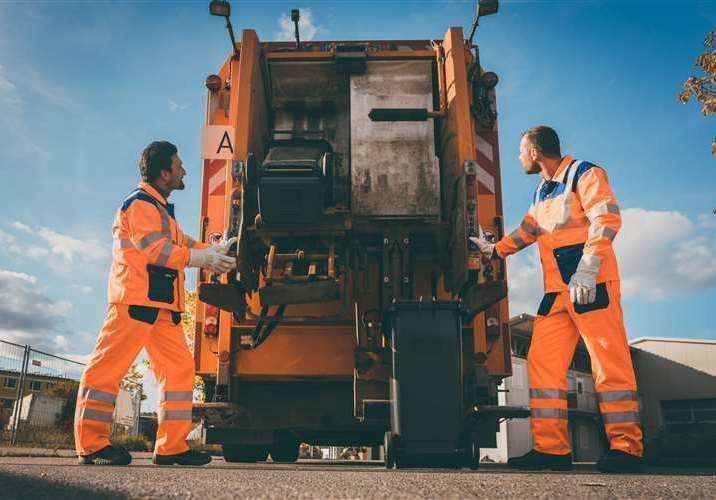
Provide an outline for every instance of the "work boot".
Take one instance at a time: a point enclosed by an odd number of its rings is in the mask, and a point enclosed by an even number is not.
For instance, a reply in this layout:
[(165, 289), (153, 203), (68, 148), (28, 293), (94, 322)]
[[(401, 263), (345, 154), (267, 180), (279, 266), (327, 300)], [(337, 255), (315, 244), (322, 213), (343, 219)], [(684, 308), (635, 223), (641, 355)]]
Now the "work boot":
[(642, 458), (620, 450), (610, 449), (597, 463), (597, 469), (602, 472), (609, 473), (637, 473), (643, 471), (643, 462)]
[(199, 466), (208, 464), (212, 459), (210, 454), (190, 449), (182, 453), (171, 455), (154, 455), (153, 459), (153, 463), (157, 465), (182, 465)]
[(573, 466), (571, 456), (571, 454), (561, 455), (543, 453), (536, 450), (532, 450), (525, 455), (508, 459), (508, 466), (523, 470), (542, 470), (547, 469), (559, 471), (572, 470)]
[(132, 458), (128, 451), (122, 447), (116, 447), (110, 445), (92, 454), (78, 457), (78, 463), (81, 465), (127, 465), (131, 462)]

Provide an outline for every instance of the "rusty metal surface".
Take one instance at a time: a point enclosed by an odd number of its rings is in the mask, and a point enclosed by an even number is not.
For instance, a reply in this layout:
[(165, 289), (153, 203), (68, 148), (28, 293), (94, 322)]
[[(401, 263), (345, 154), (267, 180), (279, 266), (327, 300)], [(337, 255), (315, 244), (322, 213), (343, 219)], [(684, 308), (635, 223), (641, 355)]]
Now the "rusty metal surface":
[(351, 75), (350, 88), (352, 211), (357, 216), (440, 217), (440, 192), (439, 165), (435, 155), (433, 121), (419, 122), (373, 122), (367, 117), (372, 108), (422, 108), (433, 109), (432, 61), (369, 61), (366, 75)]

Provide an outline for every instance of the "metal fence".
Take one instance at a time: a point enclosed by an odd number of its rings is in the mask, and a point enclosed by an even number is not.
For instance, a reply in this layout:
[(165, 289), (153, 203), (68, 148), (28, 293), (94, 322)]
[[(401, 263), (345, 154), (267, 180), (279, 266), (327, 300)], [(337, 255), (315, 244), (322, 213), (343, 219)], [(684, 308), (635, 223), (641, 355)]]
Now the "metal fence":
[[(26, 346), (0, 340), (0, 446), (19, 446), (61, 448), (74, 448), (73, 427), (74, 413), (80, 378), (85, 364)], [(140, 391), (123, 394), (124, 410), (116, 412), (113, 433), (131, 436), (138, 434), (141, 395)]]

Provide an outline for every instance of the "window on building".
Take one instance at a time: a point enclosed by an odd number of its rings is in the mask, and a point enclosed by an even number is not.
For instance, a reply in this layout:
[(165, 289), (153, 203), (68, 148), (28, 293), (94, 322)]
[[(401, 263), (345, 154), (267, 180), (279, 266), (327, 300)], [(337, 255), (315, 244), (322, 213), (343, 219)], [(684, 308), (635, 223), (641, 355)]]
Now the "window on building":
[(42, 386), (42, 382), (40, 381), (31, 381), (30, 388), (30, 390), (34, 392), (38, 392), (41, 390)]
[(529, 350), (530, 343), (529, 339), (513, 336), (512, 339), (512, 354), (521, 357), (526, 358)]
[(6, 377), (4, 380), (4, 387), (7, 388), (16, 388), (17, 386), (18, 379), (16, 378)]
[(582, 350), (578, 348), (575, 353), (570, 367), (575, 370), (587, 373), (591, 373), (591, 364), (589, 356), (587, 352)]
[(577, 381), (577, 394), (582, 394), (583, 392), (583, 388), (582, 381)]
[(0, 407), (7, 409), (12, 409), (14, 404), (14, 399), (6, 398), (0, 398)]
[(680, 400), (661, 401), (661, 406), (665, 425), (701, 424), (716, 424), (716, 398), (708, 399)]

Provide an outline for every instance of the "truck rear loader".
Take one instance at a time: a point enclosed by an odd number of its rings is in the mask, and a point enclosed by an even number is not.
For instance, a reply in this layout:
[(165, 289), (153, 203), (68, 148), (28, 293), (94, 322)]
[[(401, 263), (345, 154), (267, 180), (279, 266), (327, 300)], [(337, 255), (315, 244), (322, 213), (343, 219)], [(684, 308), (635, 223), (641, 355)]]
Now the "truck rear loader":
[[(360, 446), (385, 445), (386, 465), (478, 465), (480, 446), (494, 447), (499, 419), (526, 415), (525, 409), (497, 407), (497, 384), (511, 372), (505, 263), (481, 255), (469, 239), (479, 226), (499, 236), (503, 231), (495, 88), (498, 76), (481, 68), (478, 49), (460, 28), (449, 28), (442, 40), (299, 41), (261, 43), (253, 30), (245, 30), (235, 42), (226, 2), (213, 1), (212, 13), (226, 17), (233, 49), (216, 74), (208, 76), (200, 225), (203, 242), (236, 236), (237, 272), (222, 276), (200, 271), (194, 345), (196, 368), (205, 385), (206, 400), (194, 408), (204, 421), (207, 443), (221, 443), (226, 461), (296, 461), (300, 444)], [(496, 11), (497, 1), (479, 1), (481, 15)]]

